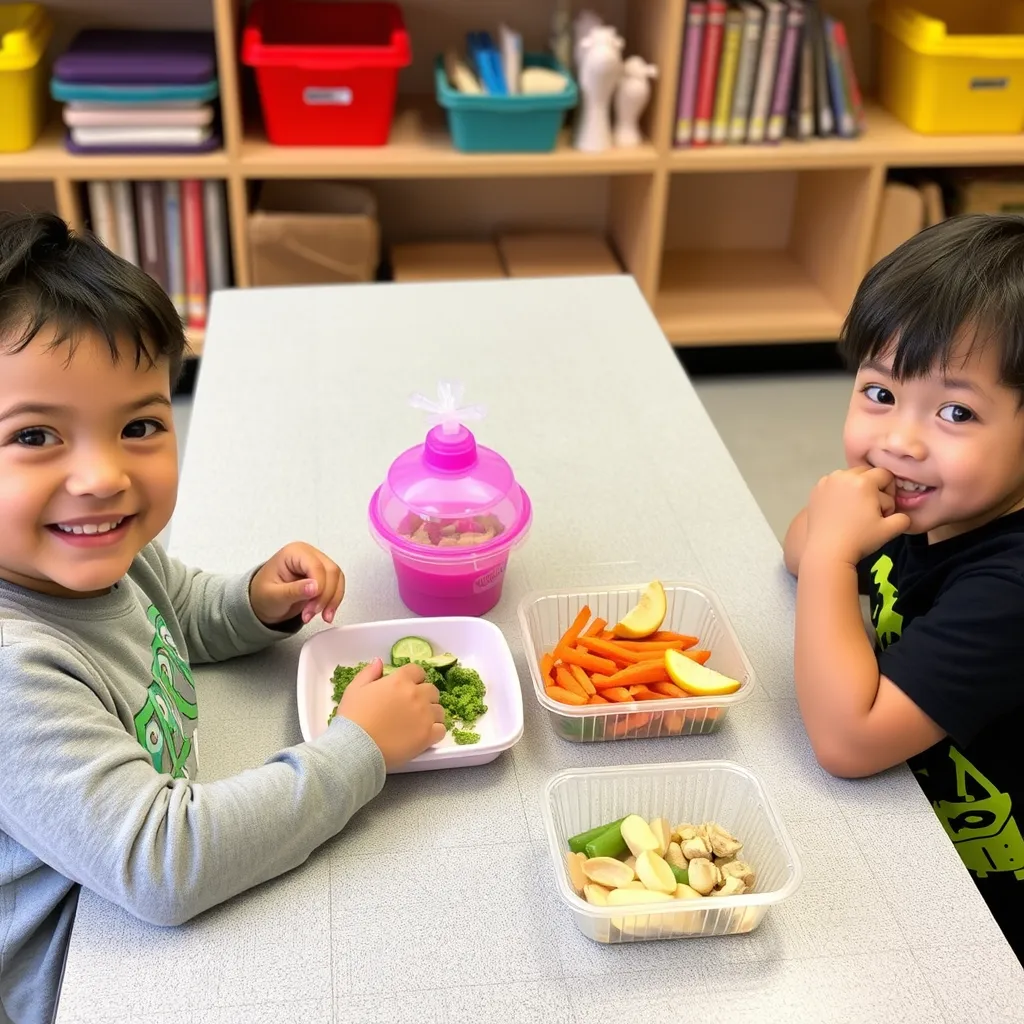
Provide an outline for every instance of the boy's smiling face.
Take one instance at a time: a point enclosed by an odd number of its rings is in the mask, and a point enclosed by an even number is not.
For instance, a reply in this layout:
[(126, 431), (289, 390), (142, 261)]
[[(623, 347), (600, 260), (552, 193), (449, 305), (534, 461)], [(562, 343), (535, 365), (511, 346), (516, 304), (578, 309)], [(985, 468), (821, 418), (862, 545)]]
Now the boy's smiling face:
[(849, 467), (868, 465), (884, 468), (895, 475), (895, 508), (911, 517), (911, 533), (927, 533), (932, 544), (960, 534), (1024, 506), (1024, 416), (1018, 391), (1000, 383), (999, 347), (994, 343), (970, 345), (966, 339), (957, 344), (945, 372), (937, 366), (925, 376), (897, 381), (891, 376), (892, 347), (859, 368), (844, 428), (844, 447)]
[(17, 354), (0, 349), (0, 578), (30, 589), (66, 597), (86, 597), (106, 591), (123, 576), (139, 551), (165, 528), (175, 505), (178, 475), (177, 451), (170, 399), (170, 371), (165, 359), (151, 367), (144, 358), (137, 368), (134, 344), (121, 344), (116, 364), (104, 338), (84, 334), (72, 353), (67, 344), (49, 347), (52, 336), (42, 333)]

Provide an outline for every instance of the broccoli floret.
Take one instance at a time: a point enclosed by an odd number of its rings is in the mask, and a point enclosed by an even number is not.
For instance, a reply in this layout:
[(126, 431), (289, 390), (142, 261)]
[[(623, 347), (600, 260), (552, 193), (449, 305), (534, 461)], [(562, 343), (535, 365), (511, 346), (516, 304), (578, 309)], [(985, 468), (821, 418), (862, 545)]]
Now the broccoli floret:
[(456, 729), (452, 731), (452, 736), (456, 744), (461, 745), (474, 744), (480, 741), (480, 734), (468, 730)]
[(354, 678), (368, 663), (364, 662), (353, 666), (337, 666), (332, 676), (332, 710), (328, 720), (328, 725), (332, 721), (336, 714), (337, 707), (345, 691)]
[(484, 690), (484, 685), (479, 673), (475, 670), (462, 665), (456, 664), (449, 669), (445, 678), (446, 687), (469, 685), (478, 687), (482, 696)]
[(418, 661), (415, 664), (419, 665), (423, 670), (425, 674), (425, 681), (434, 685), (439, 691), (445, 689), (446, 685), (446, 681), (444, 675), (435, 667)]
[[(474, 743), (479, 741), (479, 735), (466, 731), (488, 710), (483, 701), (485, 686), (478, 672), (456, 664), (447, 671), (440, 694), (440, 702), (446, 713), (445, 718), (446, 726), (458, 743)], [(457, 720), (468, 729), (462, 730), (451, 730), (450, 720)], [(462, 739), (458, 738), (457, 733), (462, 733)]]

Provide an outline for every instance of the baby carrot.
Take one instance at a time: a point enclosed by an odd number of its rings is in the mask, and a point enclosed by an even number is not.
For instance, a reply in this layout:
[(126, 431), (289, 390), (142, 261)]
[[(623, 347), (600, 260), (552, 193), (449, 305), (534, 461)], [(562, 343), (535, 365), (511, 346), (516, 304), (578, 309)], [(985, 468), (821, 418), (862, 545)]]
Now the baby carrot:
[(666, 697), (679, 698), (684, 698), (688, 696), (685, 692), (671, 682), (660, 682), (651, 684), (651, 689), (656, 692)]
[(605, 640), (610, 640), (614, 639), (614, 632), (610, 630), (604, 629), (598, 634), (598, 638)]
[(627, 689), (636, 701), (651, 700), (659, 700), (664, 699), (663, 696), (651, 690), (646, 686), (631, 686)]
[(607, 626), (607, 622), (604, 618), (597, 617), (592, 622), (588, 628), (581, 635), (585, 637), (592, 637), (597, 636), (603, 632)]
[(595, 694), (590, 696), (587, 703), (590, 704), (605, 704), (610, 703), (606, 698), (598, 694)]
[(685, 656), (703, 665), (710, 659), (712, 651), (708, 650), (685, 650), (687, 651), (680, 652)]
[(545, 691), (548, 696), (557, 701), (565, 704), (578, 706), (587, 704), (587, 699), (575, 693), (566, 690), (558, 686), (548, 686)]
[(621, 686), (638, 685), (669, 681), (668, 673), (663, 663), (641, 663), (622, 670), (614, 674), (610, 679), (613, 684)]
[(689, 646), (682, 640), (642, 641), (617, 640), (616, 644), (623, 649), (639, 653), (655, 651), (663, 652), (668, 649), (684, 650)]
[(607, 700), (617, 702), (632, 702), (634, 698), (625, 687), (619, 686), (617, 687), (610, 687), (602, 691), (602, 694)]
[(556, 646), (554, 654), (557, 659), (561, 655), (562, 649), (571, 649), (576, 643), (580, 635), (590, 618), (591, 612), (588, 605), (584, 605), (579, 612), (573, 622), (560, 639)]
[(618, 644), (592, 637), (580, 637), (580, 643), (589, 651), (597, 655), (603, 656), (612, 660), (633, 664), (640, 660), (638, 655), (633, 651), (626, 649)]
[(602, 685), (611, 685), (610, 681), (610, 677), (605, 675), (595, 673), (590, 676), (591, 681), (595, 687), (599, 689)]
[(545, 654), (541, 659), (540, 666), (542, 678), (546, 686), (552, 683), (552, 671), (554, 664), (554, 657), (550, 654)]
[(596, 692), (594, 686), (586, 672), (578, 666), (572, 665), (570, 668), (571, 673), (587, 694), (592, 695)]
[(576, 694), (586, 700), (589, 695), (573, 675), (569, 669), (560, 665), (555, 668), (555, 678), (557, 686), (570, 692)]
[(647, 639), (654, 642), (663, 641), (681, 641), (685, 643), (687, 647), (694, 647), (698, 642), (698, 638), (684, 634), (668, 631), (658, 631)]
[(577, 665), (591, 673), (595, 672), (608, 675), (615, 673), (618, 669), (617, 664), (609, 660), (573, 650), (563, 650), (556, 651), (556, 655), (567, 665)]

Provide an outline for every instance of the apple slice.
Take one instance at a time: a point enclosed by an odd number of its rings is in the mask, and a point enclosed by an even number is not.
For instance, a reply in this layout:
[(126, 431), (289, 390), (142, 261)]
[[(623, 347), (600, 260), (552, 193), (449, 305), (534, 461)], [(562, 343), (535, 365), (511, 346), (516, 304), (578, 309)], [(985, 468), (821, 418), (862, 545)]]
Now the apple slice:
[(618, 638), (641, 639), (659, 631), (664, 621), (667, 610), (667, 601), (663, 585), (658, 581), (654, 581), (649, 584), (636, 606), (627, 613), (622, 620), (613, 627), (613, 635)]
[(693, 696), (719, 696), (733, 693), (740, 688), (741, 683), (704, 666), (674, 650), (666, 650), (665, 655), (665, 667), (672, 681), (680, 688)]

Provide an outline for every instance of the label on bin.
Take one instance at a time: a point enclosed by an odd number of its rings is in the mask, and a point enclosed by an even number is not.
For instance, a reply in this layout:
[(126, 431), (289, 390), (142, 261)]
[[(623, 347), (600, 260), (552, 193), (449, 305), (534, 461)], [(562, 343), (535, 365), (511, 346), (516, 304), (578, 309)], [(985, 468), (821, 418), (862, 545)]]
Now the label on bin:
[(335, 88), (310, 86), (303, 90), (303, 100), (308, 105), (351, 105), (353, 101), (353, 94), (351, 89), (347, 87), (339, 87)]
[(480, 594), (492, 588), (501, 580), (506, 567), (504, 562), (474, 580), (473, 589), (475, 593)]
[(1009, 84), (1009, 79), (1005, 77), (975, 77), (970, 80), (970, 88), (973, 90), (994, 90), (1005, 89)]

